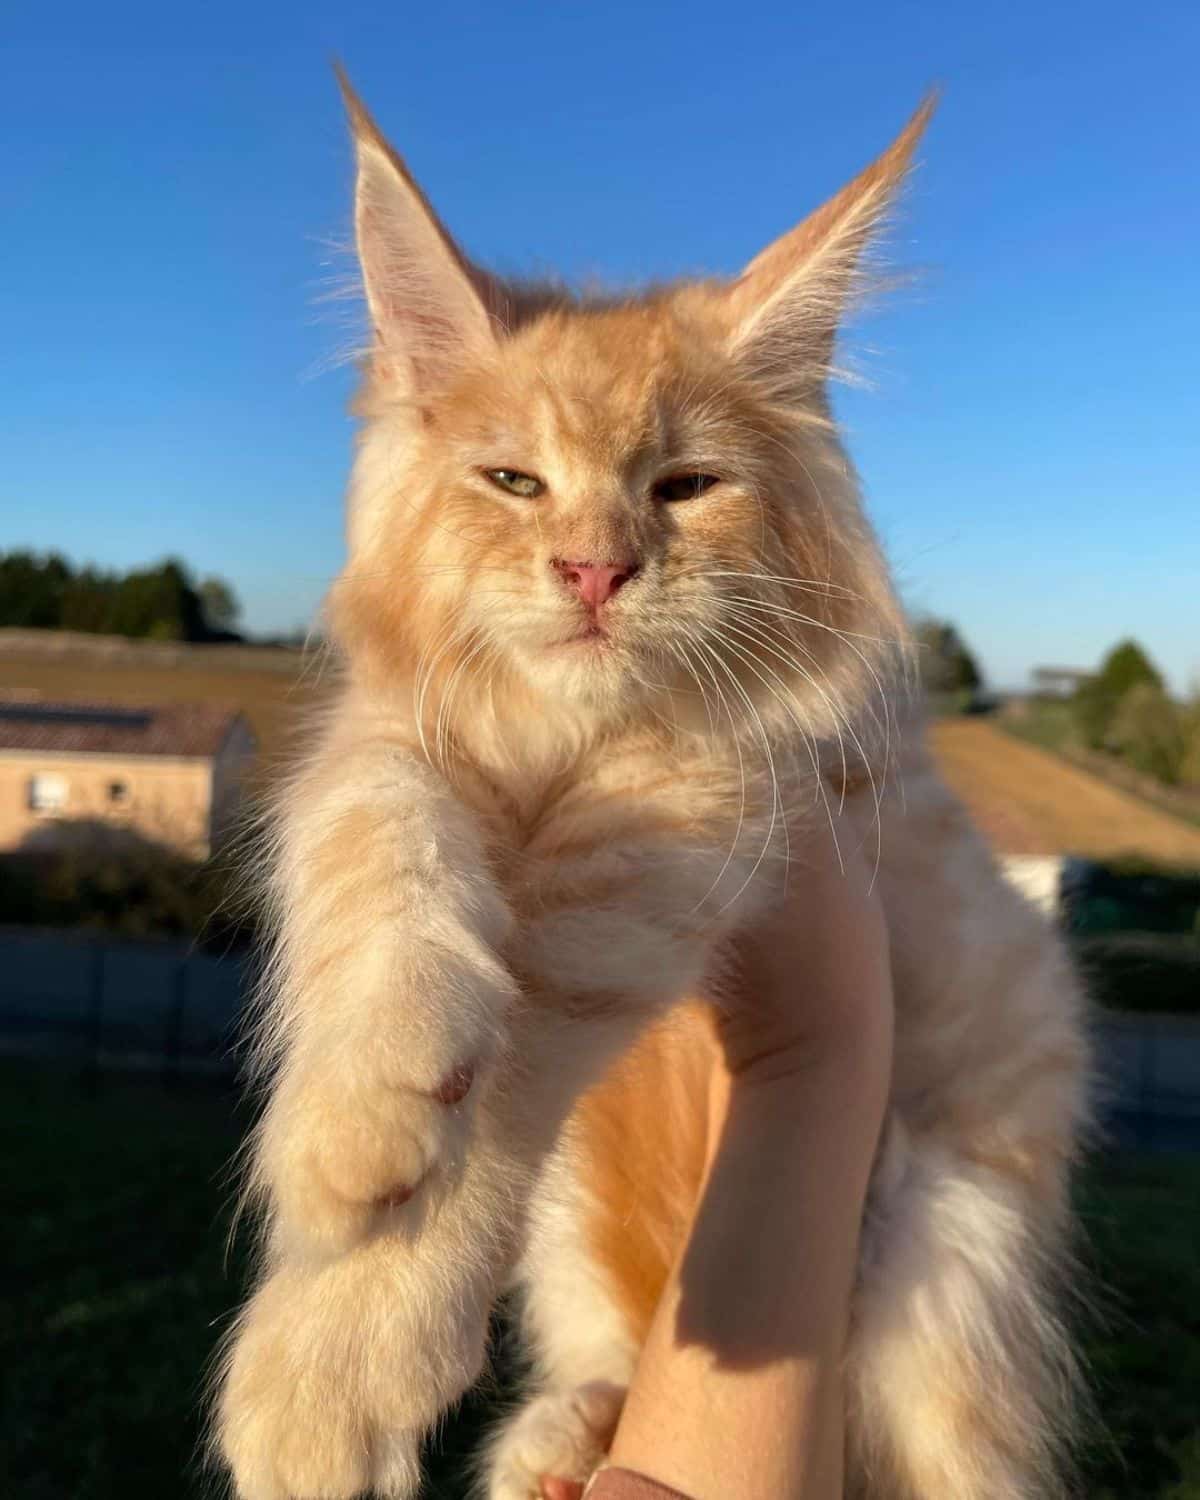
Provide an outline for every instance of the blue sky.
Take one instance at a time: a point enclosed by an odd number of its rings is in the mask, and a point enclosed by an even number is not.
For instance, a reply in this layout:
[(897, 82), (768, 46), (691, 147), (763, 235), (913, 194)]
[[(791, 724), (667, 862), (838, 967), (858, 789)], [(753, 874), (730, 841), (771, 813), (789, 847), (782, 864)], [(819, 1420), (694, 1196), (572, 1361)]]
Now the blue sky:
[(866, 3), (836, 9), (756, 0), (726, 4), (285, 4), (18, 4), (7, 6), (0, 92), (4, 217), (0, 310), (0, 545), (62, 549), (76, 559), (124, 567), (172, 552), (235, 583), (251, 629), (285, 629), (307, 621), (342, 558), (340, 498), (353, 431), (345, 410), (352, 374), (334, 363), (354, 329), (352, 310), (320, 296), (345, 274), (352, 163), (328, 60), (337, 54), (468, 250), (500, 268), (549, 269), (619, 281), (683, 271), (730, 272), (839, 185), (889, 140), (931, 81), (946, 91), (892, 247), (895, 262), (922, 270), (919, 285), (855, 328), (852, 344), (874, 387), (838, 398), (874, 514), (911, 605), (955, 618), (998, 684), (1017, 684), (1034, 662), (1089, 665), (1119, 636), (1136, 633), (1181, 689), (1200, 669), (1200, 119), (1195, 78), (1200, 12), (1194, 4)]

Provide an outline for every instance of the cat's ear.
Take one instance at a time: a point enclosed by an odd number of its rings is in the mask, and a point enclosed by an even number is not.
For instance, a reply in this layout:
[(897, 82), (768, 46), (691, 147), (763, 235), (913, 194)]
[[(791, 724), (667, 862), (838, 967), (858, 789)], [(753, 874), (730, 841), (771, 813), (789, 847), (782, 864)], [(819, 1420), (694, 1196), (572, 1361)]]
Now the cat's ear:
[(470, 264), (440, 221), (398, 153), (390, 146), (338, 65), (336, 71), (354, 137), (357, 165), (355, 208), (356, 241), (366, 299), (373, 329), (375, 372), (400, 386), (397, 394), (414, 399), (445, 384), (461, 368), (495, 348), (493, 288), (489, 278)]
[(915, 150), (937, 103), (933, 94), (928, 96), (890, 147), (845, 187), (802, 222), (762, 251), (726, 291), (724, 314), (729, 321), (731, 344), (739, 359), (778, 385), (782, 396), (824, 380), (830, 366), (838, 325), (860, 282), (863, 255), (885, 217), (908, 172)]

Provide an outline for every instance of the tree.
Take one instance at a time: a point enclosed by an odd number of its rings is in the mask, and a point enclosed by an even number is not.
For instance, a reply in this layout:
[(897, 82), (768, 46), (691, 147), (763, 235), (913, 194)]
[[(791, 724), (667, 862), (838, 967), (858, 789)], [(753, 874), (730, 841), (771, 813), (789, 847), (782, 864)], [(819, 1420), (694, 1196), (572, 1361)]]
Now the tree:
[(198, 590), (204, 621), (210, 631), (216, 633), (231, 633), (235, 630), (241, 611), (239, 601), (231, 586), (224, 580), (215, 576), (211, 576), (200, 582)]
[(57, 553), (41, 558), (29, 552), (0, 553), (0, 625), (27, 628), (54, 628), (60, 619), (64, 593), (72, 575), (69, 565)]
[(120, 580), (114, 596), (108, 629), (117, 634), (163, 640), (196, 641), (205, 637), (204, 622), (200, 600), (185, 566), (177, 560), (168, 559), (155, 567), (129, 573)]
[(63, 592), (61, 615), (55, 623), (60, 629), (96, 633), (111, 633), (114, 629), (112, 621), (114, 606), (119, 584), (118, 577), (87, 566), (71, 577)]
[(1180, 760), (1178, 780), (1187, 789), (1200, 789), (1200, 686), (1193, 690), (1182, 712), (1184, 745)]
[(919, 650), (919, 669), (926, 693), (932, 696), (953, 696), (964, 702), (983, 685), (983, 677), (976, 660), (953, 625), (933, 618), (928, 618), (919, 622), (915, 632)]
[(1147, 684), (1162, 691), (1164, 686), (1161, 676), (1141, 647), (1134, 640), (1125, 640), (1112, 649), (1101, 665), (1099, 671), (1080, 686), (1073, 699), (1074, 714), (1085, 743), (1094, 750), (1106, 747), (1109, 732), (1121, 701), (1131, 689), (1141, 684)]
[(1179, 782), (1187, 743), (1187, 726), (1184, 713), (1169, 697), (1161, 687), (1149, 681), (1137, 683), (1127, 691), (1118, 704), (1106, 735), (1106, 744), (1132, 767), (1167, 784)]
[[(44, 557), (25, 552), (0, 553), (0, 626), (67, 630), (186, 641), (230, 638), (232, 633), (224, 623), (209, 623), (201, 597), (184, 563), (170, 557), (157, 565), (123, 574), (87, 567), (77, 570), (55, 553)], [(238, 606), (232, 591), (218, 579), (207, 581), (211, 605), (223, 622), (236, 617)]]

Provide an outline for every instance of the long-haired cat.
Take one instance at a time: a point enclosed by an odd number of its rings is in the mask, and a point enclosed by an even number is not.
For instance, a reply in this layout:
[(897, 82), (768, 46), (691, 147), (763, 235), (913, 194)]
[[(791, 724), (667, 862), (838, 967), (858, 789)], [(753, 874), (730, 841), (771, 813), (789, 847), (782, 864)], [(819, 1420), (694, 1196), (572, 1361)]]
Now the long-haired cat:
[(535, 1500), (543, 1474), (582, 1479), (594, 1468), (696, 1194), (720, 959), (733, 938), (784, 896), (786, 867), (821, 821), (876, 848), (893, 949), (897, 1026), (892, 1107), (869, 1201), (845, 1372), (849, 1493), (874, 1500), (1025, 1500), (1060, 1493), (1073, 1371), (1053, 1300), (1066, 1218), (1066, 1173), (1084, 1110), (1085, 1051), (1075, 979), (1052, 932), (1007, 886), (930, 763), (918, 721), (898, 724), (906, 632), (826, 399), (835, 335), (871, 237), (901, 184), (930, 110), (922, 108), (886, 154), (730, 281), (690, 281), (639, 296), (597, 300), (499, 281), (468, 260), (348, 88), (358, 165), (355, 227), (374, 337), (359, 407), (363, 425), (349, 498), (349, 559), (328, 604), (344, 682), (278, 806), (271, 846), (274, 941), (255, 1053), (268, 1094), (248, 1173), (265, 1221), (262, 1279), (228, 1340), (215, 1428), (244, 1500), (415, 1495), (422, 1437), (482, 1370), (489, 1310), (517, 1282), (537, 1385), (489, 1450), (491, 1500)]

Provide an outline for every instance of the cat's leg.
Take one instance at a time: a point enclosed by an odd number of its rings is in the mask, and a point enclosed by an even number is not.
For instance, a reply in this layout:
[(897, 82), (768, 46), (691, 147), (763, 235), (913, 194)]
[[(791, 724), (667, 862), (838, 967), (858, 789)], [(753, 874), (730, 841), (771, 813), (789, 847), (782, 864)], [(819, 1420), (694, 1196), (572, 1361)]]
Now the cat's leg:
[(272, 1240), (282, 1251), (317, 1258), (351, 1248), (384, 1223), (416, 1218), (458, 1170), (478, 1091), (471, 1086), (502, 1044), (516, 986), (499, 955), (511, 933), (511, 915), (488, 870), (485, 849), (474, 820), (437, 775), (403, 749), (371, 741), (346, 746), (335, 739), (295, 785), (280, 826), (274, 878), (277, 936), (255, 1039), (256, 1058), (271, 1084), (252, 1162), (250, 1187), (269, 1209)]
[(489, 1500), (543, 1500), (547, 1481), (554, 1499), (578, 1492), (604, 1458), (618, 1420), (637, 1357), (636, 1340), (615, 1291), (587, 1242), (587, 1188), (580, 1176), (579, 1155), (568, 1132), (543, 1168), (532, 1207), (530, 1233), (518, 1272), (522, 1339), (534, 1363), (524, 1400), (499, 1426), (484, 1452), (480, 1491)]
[(389, 744), (332, 742), (303, 774), (278, 835), (279, 938), (258, 1041), (272, 1088), (252, 1160), (251, 1190), (264, 1201), (267, 1221), (266, 1277), (242, 1315), (226, 1349), (216, 1437), (245, 1500), (352, 1496), (374, 1484), (386, 1495), (413, 1492), (420, 1432), (475, 1378), (482, 1362), (488, 1309), (512, 1248), (498, 1238), (514, 1188), (510, 1151), (485, 1141), (470, 1151), (516, 989), (498, 953), (511, 931), (508, 910), (486, 872), (485, 850), (469, 816), (428, 769)]
[[(404, 1500), (417, 1493), (419, 1448), (425, 1432), (476, 1378), (483, 1364), (488, 1313), (497, 1290), (528, 1237), (527, 1212), (534, 1173), (557, 1135), (569, 1105), (608, 1057), (631, 1037), (632, 1012), (623, 1010), (616, 1020), (575, 1019), (559, 1034), (557, 1021), (547, 1030), (535, 1016), (514, 1017), (510, 1066), (483, 1079), (470, 1144), (452, 1191), (408, 1228), (384, 1227), (350, 1250), (329, 1257), (282, 1256), (242, 1314), (229, 1350), (218, 1418), (220, 1442), (244, 1500), (345, 1500), (368, 1492)], [(576, 1399), (575, 1410), (590, 1421), (617, 1393), (593, 1390)], [(594, 1365), (564, 1359), (556, 1368), (566, 1380)], [(606, 1357), (603, 1368), (625, 1377), (629, 1361)]]
[(484, 1359), (487, 1317), (494, 1293), (495, 1270), (481, 1250), (474, 1225), (445, 1210), (423, 1229), (418, 1244), (395, 1235), (381, 1235), (325, 1263), (283, 1262), (268, 1275), (238, 1319), (226, 1364), (218, 1414), (220, 1444), (239, 1496), (249, 1500), (344, 1500), (369, 1493), (406, 1500), (419, 1490), (419, 1452), (425, 1432), (477, 1377)]
[[(608, 806), (595, 838), (580, 841), (579, 819), (563, 821), (562, 838), (527, 854), (532, 875), (518, 889), (519, 944), (506, 906), (486, 874), (485, 850), (469, 815), (426, 768), (390, 747), (337, 748), (316, 765), (284, 830), (279, 867), (282, 939), (265, 1034), (276, 1077), (255, 1156), (255, 1184), (269, 1203), (269, 1273), (235, 1329), (225, 1363), (217, 1436), (244, 1500), (343, 1500), (370, 1487), (390, 1497), (412, 1494), (421, 1432), (473, 1381), (482, 1363), (488, 1308), (519, 1250), (531, 1183), (576, 1099), (650, 1018), (696, 985), (741, 903), (719, 889), (714, 872), (739, 877), (739, 863), (701, 841), (687, 849), (695, 809), (657, 830), (641, 802), (630, 808), (623, 838)], [(499, 955), (516, 951), (511, 972)]]
[(1018, 1172), (969, 1160), (939, 1142), (910, 1139), (894, 1124), (881, 1159), (864, 1227), (861, 1273), (847, 1357), (848, 1437), (847, 1497), (864, 1500), (1053, 1500), (1064, 1494), (1061, 1477), (1062, 1441), (1070, 1436), (1072, 1395), (1077, 1385), (1070, 1349), (1055, 1310), (1061, 1225), (1059, 1209), (1039, 1199)]

